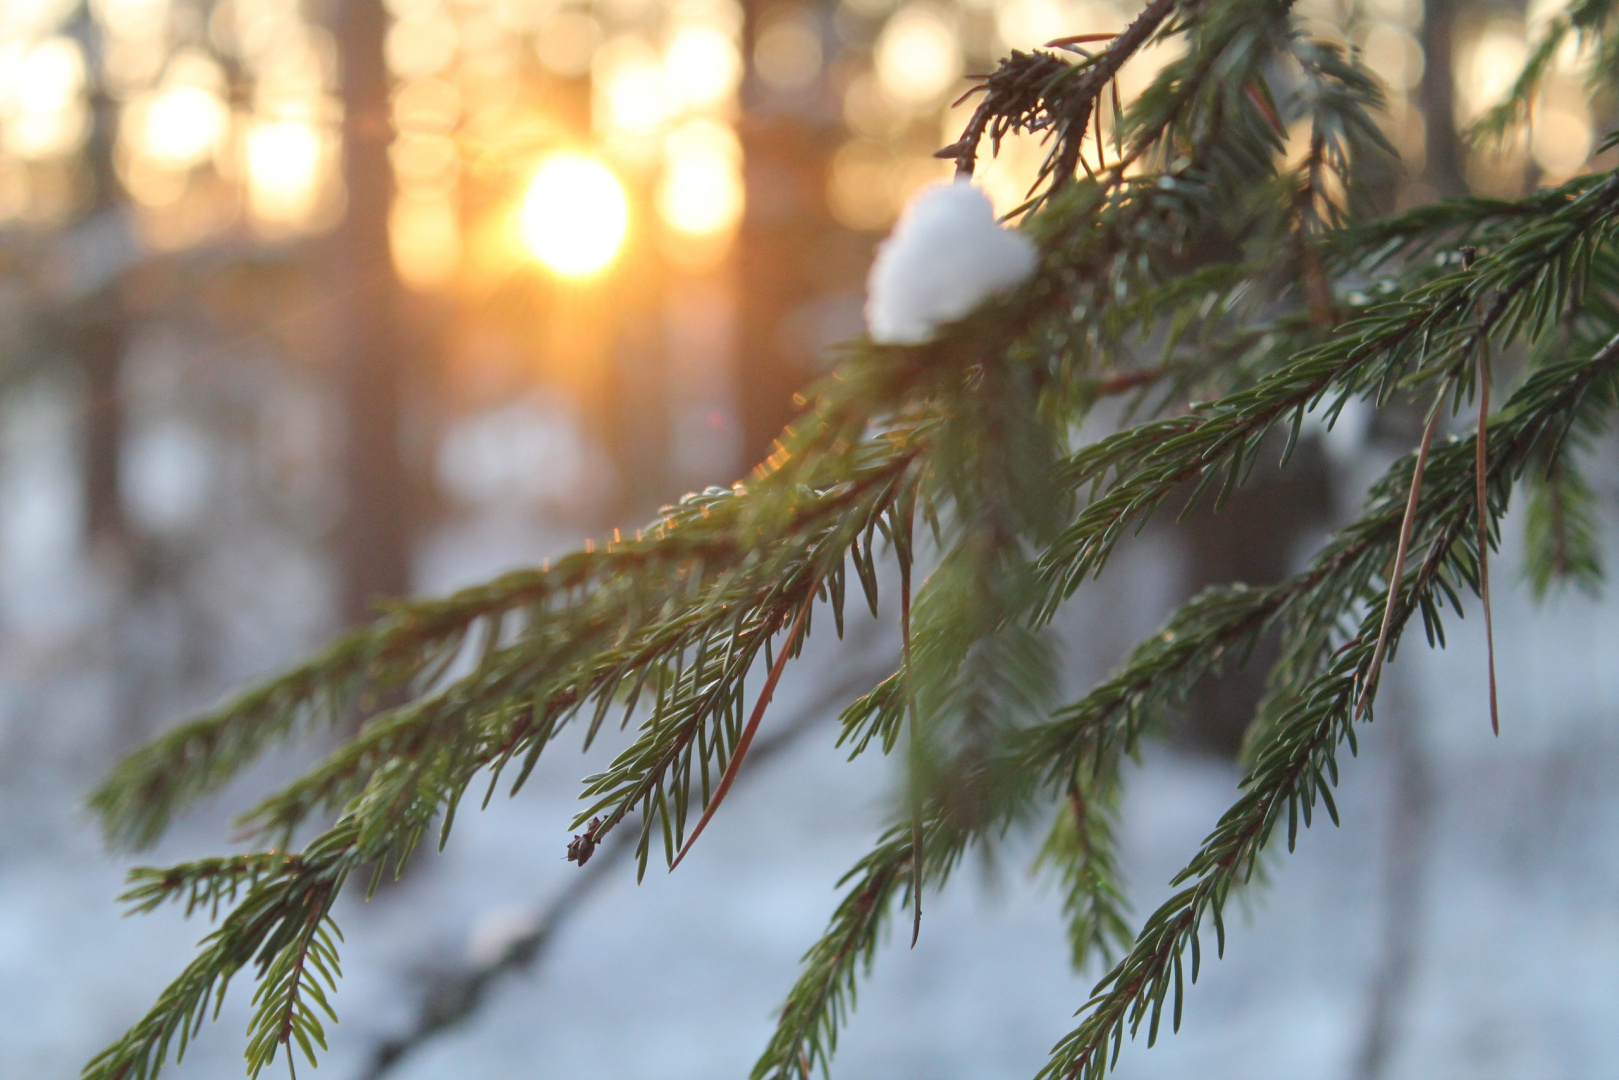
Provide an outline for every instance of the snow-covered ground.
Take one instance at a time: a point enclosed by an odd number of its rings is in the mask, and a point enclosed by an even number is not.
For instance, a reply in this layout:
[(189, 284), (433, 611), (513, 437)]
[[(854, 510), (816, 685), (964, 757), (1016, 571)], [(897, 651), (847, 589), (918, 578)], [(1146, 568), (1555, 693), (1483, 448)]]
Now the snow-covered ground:
[[(1225, 960), (1206, 963), (1179, 1034), (1126, 1046), (1118, 1071), (1123, 1078), (1474, 1077), (1579, 1078), (1612, 1076), (1619, 1049), (1619, 606), (1568, 595), (1537, 609), (1513, 582), (1510, 550), (1497, 570), (1503, 735), (1489, 736), (1478, 619), (1453, 624), (1445, 653), (1407, 641), (1358, 759), (1345, 758), (1341, 830), (1320, 820), (1233, 923)], [(532, 1077), (678, 1080), (744, 1076), (769, 1034), (772, 1013), (835, 902), (835, 879), (864, 852), (890, 807), (890, 766), (874, 756), (847, 764), (824, 727), (750, 773), (679, 873), (620, 874), (588, 899), (532, 973), (501, 980), (473, 1021), (427, 1045), (393, 1073), (402, 1080)], [(123, 921), (113, 901), (130, 859), (105, 855), (80, 804), (110, 759), (108, 721), (155, 634), (80, 565), (9, 582), (0, 679), (0, 1078), (67, 1078), (150, 1004), (205, 930), (170, 911)], [(897, 935), (883, 949), (838, 1051), (842, 1078), (1030, 1078), (1088, 993), (1069, 969), (1056, 900), (1026, 875), (1029, 844), (1011, 843), (993, 868), (969, 865), (946, 896), (930, 897), (916, 950)], [(346, 901), (338, 914), (347, 939), (333, 1048), (319, 1076), (355, 1077), (377, 1043), (409, 1025), (423, 979), (496, 942), (580, 871), (562, 858), (575, 783), (594, 762), (561, 752), (546, 760), (521, 797), (460, 818), (451, 844), (367, 904)], [(1132, 777), (1123, 817), (1124, 865), (1143, 916), (1234, 795), (1231, 767), (1157, 749)], [(1077, 680), (1093, 676), (1132, 638), (1151, 629), (1173, 597), (1165, 558), (1149, 538), (1078, 602), (1063, 628)], [(236, 566), (237, 611), (264, 605), (218, 680), (272, 667), (308, 644), (319, 622), (292, 612), (320, 591), (318, 571), (262, 552)], [(444, 534), (424, 554), (423, 577), (433, 590), (457, 585), (570, 540), (490, 521)], [(175, 1077), (240, 1077), (246, 976)], [(218, 849), (230, 805), (296, 761), (270, 762), (237, 791), (197, 810), (147, 861), (166, 861)], [(867, 662), (893, 644), (880, 636), (842, 654), (823, 641), (785, 682), (775, 716), (791, 716), (834, 668)], [(146, 689), (177, 713), (222, 688), (191, 683)]]

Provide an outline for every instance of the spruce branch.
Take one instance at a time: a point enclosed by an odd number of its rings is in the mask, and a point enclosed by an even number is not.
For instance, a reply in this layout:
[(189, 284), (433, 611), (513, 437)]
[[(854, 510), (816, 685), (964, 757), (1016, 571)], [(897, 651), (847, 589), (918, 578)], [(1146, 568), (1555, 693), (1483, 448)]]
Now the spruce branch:
[(1039, 611), (1044, 619), (1086, 578), (1098, 572), (1127, 527), (1142, 520), (1184, 482), (1197, 480), (1197, 494), (1223, 475), (1226, 492), (1241, 481), (1254, 462), (1263, 434), (1291, 413), (1294, 439), (1305, 409), (1329, 397), (1339, 400), (1362, 393), (1383, 397), (1396, 386), (1431, 380), (1457, 369), (1489, 335), (1537, 337), (1558, 317), (1570, 292), (1578, 289), (1596, 246), (1619, 224), (1619, 175), (1609, 173), (1604, 182), (1576, 196), (1468, 269), (1451, 273), (1404, 296), (1378, 304), (1333, 337), (1257, 383), (1186, 416), (1142, 424), (1084, 448), (1069, 459), (1063, 484), (1101, 489), (1040, 560), (1045, 595)]
[[(1370, 579), (1388, 563), (1403, 528), (1416, 462), (1416, 455), (1392, 467), (1367, 515), (1325, 550), (1309, 571), (1273, 589), (1212, 589), (1182, 608), (1163, 631), (1144, 642), (1119, 673), (1052, 721), (1015, 739), (1011, 765), (993, 770), (1000, 775), (1030, 775), (1044, 770), (1053, 780), (1115, 777), (1119, 760), (1133, 751), (1148, 722), (1290, 610), (1333, 624), (1349, 602), (1371, 596)], [(775, 1038), (755, 1072), (756, 1077), (808, 1074), (804, 1062), (826, 1062), (852, 997), (858, 958), (868, 961), (888, 904), (908, 868), (909, 851), (898, 828), (855, 870), (856, 886), (847, 894), (826, 935), (806, 957), (806, 970), (790, 996)], [(1611, 374), (1619, 364), (1619, 337), (1589, 360), (1568, 363), (1537, 372), (1498, 416), (1491, 432), (1492, 486), (1501, 489), (1555, 436), (1558, 418), (1593, 395), (1612, 408)], [(1435, 552), (1448, 552), (1465, 536), (1475, 513), (1471, 447), (1453, 441), (1433, 455), (1432, 474), (1414, 519), (1423, 523), (1421, 540)], [(1069, 896), (1073, 933), (1089, 944), (1109, 941), (1121, 918), (1114, 879), (1100, 861)], [(1291, 726), (1299, 728), (1298, 703), (1319, 703), (1322, 685), (1335, 685), (1339, 709), (1348, 711), (1373, 651), (1374, 610), (1353, 640), (1357, 648), (1315, 655), (1332, 666), (1294, 699)], [(1433, 633), (1438, 617), (1426, 592), (1445, 562), (1430, 558), (1415, 576), (1407, 575), (1394, 625), (1395, 635), (1416, 606)], [(1178, 948), (1192, 948), (1194, 975), (1200, 961), (1195, 933), (1187, 939), (1185, 919), (1167, 936), (1163, 917), (1137, 940), (1136, 959), (1149, 938), (1167, 971), (1180, 971)], [(1321, 770), (1335, 776), (1336, 763), (1329, 757), (1309, 775), (1285, 777), (1289, 814), (1309, 816), (1310, 799), (1318, 792), (1336, 816)], [(972, 839), (936, 810), (929, 822), (929, 846), (936, 832), (950, 837), (950, 848), (939, 857), (948, 866)], [(1261, 816), (1259, 829), (1235, 838), (1245, 875), (1275, 819)], [(1224, 885), (1209, 886), (1198, 903), (1214, 903), (1215, 923), (1234, 875), (1227, 874)], [(1452, 575), (1472, 581), (1465, 551), (1453, 557)], [(1272, 745), (1261, 759), (1274, 771), (1284, 756)], [(1106, 859), (1107, 843), (1099, 837), (1087, 857)], [(1496, 516), (1505, 511), (1504, 497), (1491, 506)], [(1128, 1002), (1111, 1015), (1122, 1024)], [(1441, 578), (1439, 588), (1454, 598), (1451, 586)], [(1169, 982), (1158, 983), (1158, 1007)], [(1122, 1026), (1102, 1033), (1116, 1040)], [(1265, 811), (1274, 815), (1276, 791)]]
[[(1478, 399), (1478, 410), (1475, 434), (1475, 463), (1478, 534), (1476, 543), (1479, 559), (1479, 592), (1483, 607), (1486, 641), (1490, 713), (1493, 733), (1499, 736), (1499, 719), (1493, 613), (1489, 580), (1489, 554), (1492, 541), (1487, 489), (1487, 429), (1490, 406), (1492, 374), (1490, 369), (1488, 343), (1481, 340), (1478, 349), (1476, 390)], [(1464, 261), (1470, 265), (1475, 255), (1474, 248), (1463, 250)]]
[[(1330, 790), (1338, 775), (1334, 749), (1344, 740), (1354, 746), (1353, 725), (1361, 714), (1356, 692), (1371, 680), (1381, 634), (1374, 629), (1388, 620), (1387, 640), (1392, 651), (1409, 617), (1420, 610), (1431, 639), (1439, 630), (1439, 600), (1448, 597), (1459, 610), (1453, 582), (1478, 587), (1479, 552), (1465, 544), (1474, 513), (1470, 447), (1458, 440), (1436, 455), (1430, 496), (1416, 502), (1428, 555), (1361, 623), (1356, 634), (1326, 658), (1322, 670), (1289, 703), (1266, 746), (1260, 748), (1243, 786), (1245, 791), (1172, 885), (1192, 883), (1165, 902), (1146, 922), (1129, 954), (1100, 982), (1086, 1006), (1084, 1023), (1057, 1045), (1040, 1080), (1074, 1077), (1096, 1080), (1115, 1063), (1127, 1028), (1132, 1037), (1146, 1021), (1149, 1045), (1156, 1039), (1166, 997), (1172, 992), (1172, 1025), (1178, 1029), (1184, 990), (1183, 954), (1191, 952), (1191, 980), (1196, 981), (1201, 957), (1199, 935), (1205, 915), (1212, 920), (1222, 953), (1225, 935), (1220, 913), (1232, 887), (1249, 878), (1271, 833), (1286, 812), (1291, 849), (1301, 820), (1307, 828), (1317, 798), (1337, 821)], [(1506, 509), (1505, 491), (1564, 416), (1594, 392), (1610, 410), (1614, 405), (1612, 374), (1619, 365), (1618, 335), (1593, 357), (1546, 368), (1531, 377), (1491, 425), (1489, 462), (1494, 492), (1488, 511), (1497, 522)], [(1407, 489), (1417, 490), (1414, 461)]]
[[(710, 736), (721, 759), (740, 735), (734, 697), (714, 692), (747, 670), (739, 658), (725, 676), (705, 675), (705, 661), (684, 652), (705, 642), (750, 660), (824, 585), (829, 599), (843, 595), (837, 578), (849, 556), (866, 584), (875, 531), (897, 535), (890, 519), (916, 451), (904, 442), (875, 444), (846, 478), (791, 503), (780, 489), (760, 488), (794, 509), (795, 529), (774, 547), (737, 545), (732, 530), (763, 512), (734, 491), (701, 502), (683, 521), (722, 520), (724, 528), (700, 534), (737, 560), (661, 580), (661, 618), (633, 622), (625, 640), (623, 612), (644, 613), (609, 580), (560, 610), (590, 621), (560, 625), (618, 639), (605, 654), (586, 646), (572, 665), (522, 643), (491, 649), (475, 672), (428, 699), (375, 720), (312, 781), (261, 812), (260, 820), (284, 827), (362, 784), (359, 798), (286, 876), (257, 884), (147, 1020), (93, 1065), (92, 1076), (116, 1076), (130, 1061), (154, 1072), (176, 1032), (188, 1032), (218, 982), (240, 967), (243, 943), (262, 944), (265, 925), (284, 927), (265, 960), (279, 980), (261, 1012), (254, 1048), (262, 1062), (281, 1036), (318, 1042), (318, 1027), (297, 1026), (309, 988), (300, 957), (323, 957), (312, 910), (329, 902), (332, 883), (362, 864), (402, 863), (435, 816), (449, 815), (473, 774), (542, 747), (558, 721), (593, 697), (600, 707), (632, 673), (645, 673), (638, 685), (663, 696), (636, 745), (596, 785), (607, 801), (587, 810), (643, 808), (642, 860), (652, 822), (661, 820), (672, 856), (691, 773), (676, 777), (673, 818), (662, 778), (680, 750)], [(1442, 277), (1413, 296), (1383, 305), (1345, 329), (1346, 344), (1331, 343), (1193, 417), (1152, 424), (1081, 451), (1053, 471), (1059, 489), (1101, 484), (1102, 491), (1034, 565), (1041, 574), (1070, 573), (1077, 557), (1096, 570), (1124, 523), (1142, 519), (1177, 483), (1230, 466), (1237, 483), (1265, 426), (1327, 392), (1377, 392), (1408, 377), (1390, 357), (1425, 360), (1417, 378), (1437, 378), (1478, 332), (1465, 317), (1491, 296), (1478, 328), (1534, 329), (1545, 312), (1565, 310), (1564, 298), (1541, 297), (1579, 284), (1578, 265), (1609, 228), (1615, 182), (1609, 176), (1466, 270)], [(948, 867), (971, 834), (948, 812), (931, 826), (957, 834), (936, 854), (928, 832), (925, 865)], [(1028, 527), (991, 513), (986, 520), (991, 556)], [(1014, 605), (944, 651), (957, 657), (1012, 617)], [(916, 857), (893, 844), (867, 883), (890, 891), (896, 859)], [(857, 945), (873, 927), (876, 893), (862, 893), (861, 918), (847, 927)], [(988, 490), (956, 465), (943, 474), (971, 495)], [(988, 477), (1017, 476), (1016, 457), (986, 465)], [(851, 977), (840, 959), (831, 965), (836, 979)], [(744, 599), (745, 624), (727, 605)], [(530, 693), (537, 678), (552, 688), (543, 695)], [(1260, 835), (1256, 831), (1236, 845), (1243, 852)], [(824, 992), (816, 1000), (841, 1002), (839, 994)], [(679, 530), (660, 529), (653, 544)]]
[[(220, 786), (266, 748), (357, 713), (381, 712), (319, 765), (248, 813), (249, 837), (275, 850), (139, 873), (127, 898), (140, 911), (171, 901), (212, 912), (234, 905), (150, 1014), (86, 1068), (93, 1080), (153, 1076), (247, 962), (258, 970), (248, 1061), (259, 1070), (285, 1045), (313, 1059), (337, 966), (330, 905), (353, 870), (400, 867), (435, 825), (442, 845), (474, 779), (521, 786), (548, 744), (571, 727), (587, 746), (616, 719), (628, 745), (584, 791), (592, 843), (638, 811), (641, 873), (656, 833), (673, 863), (735, 779), (765, 702), (823, 606), (842, 633), (851, 572), (876, 616), (879, 549), (899, 563), (906, 646), (899, 671), (843, 712), (841, 740), (854, 755), (912, 732), (910, 821), (896, 823), (855, 871), (826, 935), (812, 949), (756, 1076), (800, 1076), (825, 1067), (886, 919), (944, 882), (967, 849), (1058, 808), (1045, 859), (1063, 882), (1077, 960), (1116, 942), (1123, 918), (1108, 826), (1121, 765), (1164, 710), (1280, 622), (1289, 638), (1249, 741), (1246, 788), (1093, 997), (1081, 1027), (1059, 1046), (1046, 1075), (1101, 1076), (1129, 1029), (1155, 1037), (1169, 992), (1178, 1025), (1186, 949), (1197, 977), (1200, 929), (1248, 877), (1285, 811), (1291, 840), (1320, 799), (1331, 815), (1339, 743), (1354, 745), (1357, 704), (1419, 610), (1431, 643), (1443, 643), (1442, 605), (1486, 590), (1488, 549), (1513, 484), (1530, 469), (1553, 565), (1581, 565), (1578, 490), (1567, 448), (1613, 410), (1619, 174), (1605, 172), (1511, 204), (1467, 201), (1354, 228), (1361, 168), (1386, 150), (1371, 120), (1377, 89), (1350, 57), (1301, 37), (1285, 2), (1155, 3), (1129, 28), (1080, 63), (1014, 56), (955, 152), (1022, 126), (1051, 134), (1053, 181), (1022, 222), (1042, 250), (1035, 279), (908, 349), (857, 343), (749, 483), (683, 500), (635, 536), (442, 601), (401, 605), (323, 654), (133, 756), (95, 796), (109, 839), (147, 845), (195, 798)], [(1051, 714), (1055, 664), (1045, 627), (1062, 601), (1174, 495), (1240, 486), (1274, 426), (1292, 424), (1285, 460), (1307, 412), (1439, 387), (1480, 395), (1478, 436), (1426, 445), (1374, 485), (1366, 512), (1294, 579), (1266, 589), (1214, 589), (1192, 600), (1091, 694)], [(1188, 48), (1115, 123), (1119, 158), (1088, 180), (1073, 171), (1113, 76), (1147, 42), (1183, 34)], [(1156, 389), (1160, 404), (1196, 385), (1216, 399), (1072, 451), (1072, 432), (1099, 395)], [(1491, 419), (1482, 352), (1523, 343), (1549, 355)], [(910, 600), (915, 513), (931, 527), (933, 572)], [(1308, 151), (1296, 167), (1280, 161), (1286, 125), (1308, 119)], [(296, 855), (283, 850), (300, 826), (331, 812), (337, 820)], [(770, 672), (750, 717), (743, 684), (754, 669)], [(1461, 243), (1484, 251), (1470, 266), (1447, 253)]]

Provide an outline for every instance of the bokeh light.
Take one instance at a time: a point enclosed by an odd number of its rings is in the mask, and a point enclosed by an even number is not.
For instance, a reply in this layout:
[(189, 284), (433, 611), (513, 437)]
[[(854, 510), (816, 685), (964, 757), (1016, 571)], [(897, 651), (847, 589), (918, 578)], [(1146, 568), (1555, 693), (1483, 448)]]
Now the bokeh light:
[(10, 68), (0, 100), (0, 115), (4, 116), (5, 149), (23, 159), (36, 160), (63, 156), (77, 149), (87, 129), (88, 117), (83, 100), (86, 73), (83, 56), (76, 42), (58, 35), (44, 40), (21, 55), (7, 58), (6, 65)]
[(670, 38), (665, 55), (665, 79), (668, 89), (689, 106), (711, 108), (724, 103), (736, 89), (741, 75), (741, 58), (730, 36), (717, 27), (694, 25), (681, 28)]
[(795, 92), (809, 87), (820, 73), (823, 57), (821, 34), (812, 13), (802, 9), (791, 9), (768, 19), (760, 30), (754, 51), (755, 66), (760, 80), (773, 89), (784, 92)]
[(452, 280), (459, 269), (462, 241), (456, 206), (448, 199), (432, 195), (421, 196), (405, 193), (396, 199), (390, 216), (389, 229), (393, 259), (401, 278), (407, 285), (424, 290), (440, 287)]
[(995, 9), (995, 22), (998, 34), (1005, 47), (1028, 50), (1043, 46), (1046, 42), (1065, 34), (1081, 33), (1090, 31), (1075, 28), (1070, 14), (1058, 0), (1010, 0)]
[(437, 77), (408, 81), (395, 93), (393, 105), (394, 123), (400, 131), (424, 134), (443, 134), (453, 130), (463, 111), (459, 92), (453, 84)]
[(897, 100), (918, 107), (933, 103), (954, 86), (962, 74), (963, 57), (957, 33), (940, 9), (925, 3), (914, 3), (898, 11), (888, 22), (876, 44), (875, 59), (877, 75), (883, 87)]
[[(851, 78), (844, 92), (843, 115), (845, 123), (855, 134), (877, 139), (888, 139), (900, 135), (912, 119), (907, 110), (893, 100), (876, 77), (868, 72), (863, 72)], [(944, 143), (954, 142), (959, 134), (959, 130), (950, 133)]]
[(390, 154), (399, 186), (416, 194), (445, 196), (454, 191), (461, 169), (461, 154), (454, 141), (446, 136), (403, 132), (393, 143)]
[(57, 36), (43, 41), (28, 51), (15, 72), (13, 91), (18, 105), (26, 112), (49, 112), (63, 108), (82, 91), (85, 80), (85, 67), (82, 53), (77, 43), (67, 37)]
[(592, 65), (594, 98), (593, 121), (606, 134), (646, 135), (656, 130), (667, 117), (669, 104), (665, 91), (662, 58), (648, 42), (639, 36), (625, 35), (608, 42), (597, 52)]
[(954, 167), (926, 153), (898, 153), (888, 144), (874, 140), (857, 138), (845, 143), (833, 156), (827, 187), (828, 206), (836, 220), (848, 228), (866, 231), (886, 231), (915, 193), (928, 184), (948, 179)]
[(1520, 27), (1512, 23), (1493, 22), (1462, 49), (1462, 61), (1458, 66), (1457, 92), (1460, 118), (1470, 121), (1503, 99), (1512, 86), (1527, 55), (1527, 47)]
[(319, 130), (309, 123), (292, 119), (251, 125), (246, 134), (244, 144), (248, 184), (248, 205), (255, 223), (270, 234), (297, 228), (307, 222), (317, 208), (324, 165), (332, 152)]
[(439, 73), (455, 58), (458, 45), (458, 29), (455, 20), (443, 12), (435, 12), (399, 19), (390, 29), (386, 39), (386, 56), (388, 67), (403, 77), (423, 77)]
[(199, 165), (210, 157), (228, 130), (229, 116), (224, 103), (207, 89), (193, 85), (175, 85), (130, 101), (126, 120), (137, 134), (140, 152), (171, 168), (182, 169)]
[(576, 10), (565, 10), (555, 15), (543, 24), (535, 37), (537, 55), (543, 64), (554, 73), (567, 77), (579, 77), (589, 72), (594, 53), (601, 40), (601, 29), (596, 20), (587, 13)]
[(744, 203), (740, 147), (730, 128), (712, 120), (691, 121), (670, 134), (666, 141), (666, 166), (657, 194), (659, 216), (675, 231), (700, 238), (727, 233), (740, 219)]
[(551, 271), (565, 278), (585, 278), (600, 272), (613, 262), (624, 242), (628, 226), (628, 204), (623, 185), (608, 167), (596, 159), (566, 152), (549, 158), (540, 166), (528, 188), (520, 213), (520, 236), (529, 253)]
[(1545, 172), (1544, 181), (1553, 184), (1564, 182), (1584, 166), (1592, 149), (1593, 131), (1583, 101), (1568, 105), (1550, 105), (1537, 111), (1531, 131), (1531, 152), (1536, 164)]
[(1412, 91), (1420, 84), (1425, 64), (1421, 47), (1413, 35), (1405, 29), (1384, 23), (1372, 26), (1363, 39), (1362, 55), (1367, 65), (1396, 91)]
[(1114, 4), (1095, 0), (1080, 3), (1075, 0), (1009, 0), (1003, 3), (991, 5), (997, 33), (1004, 49), (1015, 48), (1025, 50), (1043, 47), (1049, 40), (1066, 35), (1115, 32), (1121, 29), (1127, 20)]

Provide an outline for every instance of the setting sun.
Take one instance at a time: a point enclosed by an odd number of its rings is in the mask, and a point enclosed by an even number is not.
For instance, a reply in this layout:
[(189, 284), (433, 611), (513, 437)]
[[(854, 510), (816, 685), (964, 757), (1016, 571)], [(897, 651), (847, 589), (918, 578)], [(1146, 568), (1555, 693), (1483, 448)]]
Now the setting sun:
[(520, 236), (529, 253), (550, 270), (566, 278), (581, 278), (599, 272), (610, 264), (623, 244), (628, 222), (628, 206), (624, 189), (612, 171), (595, 159), (572, 154), (559, 154), (540, 166), (529, 186), (520, 214)]

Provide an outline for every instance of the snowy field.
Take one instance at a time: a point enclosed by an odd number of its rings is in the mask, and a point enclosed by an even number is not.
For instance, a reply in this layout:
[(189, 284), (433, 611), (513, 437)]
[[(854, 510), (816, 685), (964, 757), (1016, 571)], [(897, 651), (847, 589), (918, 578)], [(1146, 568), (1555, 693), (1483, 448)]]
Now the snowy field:
[[(1121, 1078), (1592, 1078), (1612, 1076), (1619, 1042), (1619, 608), (1569, 594), (1539, 610), (1512, 587), (1511, 550), (1501, 560), (1497, 623), (1502, 664), (1502, 737), (1490, 738), (1478, 619), (1453, 624), (1446, 653), (1406, 642), (1358, 759), (1345, 759), (1341, 830), (1321, 819), (1235, 917), (1225, 960), (1206, 963), (1179, 1034), (1125, 1047)], [(129, 609), (80, 564), (44, 563), (7, 581), (0, 672), (0, 1078), (64, 1080), (136, 1018), (184, 963), (203, 928), (170, 912), (124, 921), (113, 902), (130, 859), (103, 855), (81, 801), (108, 764), (130, 693), (167, 717), (208, 700), (228, 681), (275, 667), (320, 634), (320, 571), (269, 545), (237, 553), (209, 580), (230, 585), (247, 625), (220, 621), (216, 635), (228, 657), (209, 679), (144, 685), (130, 673), (173, 664), (171, 615)], [(533, 971), (498, 981), (474, 1019), (399, 1062), (398, 1080), (532, 1078), (679, 1080), (743, 1077), (768, 1037), (772, 1014), (835, 902), (834, 880), (864, 852), (890, 809), (892, 773), (879, 758), (845, 764), (826, 724), (752, 771), (677, 874), (618, 872), (578, 908)], [(1030, 845), (1014, 841), (989, 865), (969, 863), (946, 896), (928, 898), (920, 945), (888, 941), (840, 1047), (836, 1075), (853, 1080), (991, 1080), (1032, 1077), (1090, 985), (1069, 971), (1056, 900), (1026, 874)], [(318, 1076), (359, 1077), (377, 1044), (409, 1026), (427, 978), (495, 951), (580, 870), (562, 859), (574, 785), (596, 762), (557, 752), (520, 797), (461, 817), (447, 852), (429, 855), (369, 904), (347, 901), (337, 913), (347, 939), (332, 1050)], [(1234, 794), (1231, 767), (1155, 749), (1132, 778), (1121, 828), (1137, 917), (1144, 916)], [(1174, 595), (1164, 556), (1149, 543), (1132, 550), (1062, 624), (1076, 684), (1102, 671), (1129, 638), (1152, 629)], [(443, 534), (424, 556), (423, 579), (436, 592), (572, 541), (494, 521)], [(820, 640), (785, 682), (769, 724), (795, 714), (825, 682), (867, 669), (895, 646), (879, 634), (841, 652)], [(245, 975), (175, 1077), (239, 1077), (249, 987)], [(229, 809), (297, 762), (280, 760), (194, 813), (147, 861), (168, 861), (218, 849)]]

